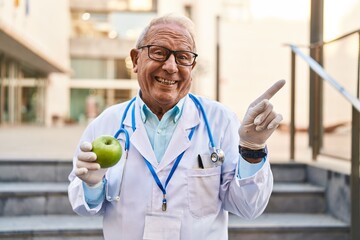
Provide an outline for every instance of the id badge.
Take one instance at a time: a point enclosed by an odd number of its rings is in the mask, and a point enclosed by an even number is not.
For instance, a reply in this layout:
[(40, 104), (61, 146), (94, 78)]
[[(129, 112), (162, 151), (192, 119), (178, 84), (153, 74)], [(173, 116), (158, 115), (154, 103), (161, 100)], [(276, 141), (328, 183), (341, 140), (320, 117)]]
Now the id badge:
[(145, 225), (143, 239), (146, 240), (180, 240), (181, 220), (179, 215), (172, 215), (167, 212), (163, 213), (153, 212), (147, 214), (145, 218)]

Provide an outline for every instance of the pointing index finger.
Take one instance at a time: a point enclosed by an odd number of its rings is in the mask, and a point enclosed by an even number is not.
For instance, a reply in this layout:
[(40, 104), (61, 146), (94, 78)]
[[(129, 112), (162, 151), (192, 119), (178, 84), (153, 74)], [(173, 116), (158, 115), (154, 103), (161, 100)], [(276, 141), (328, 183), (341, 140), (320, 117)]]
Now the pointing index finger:
[(284, 80), (280, 80), (275, 83), (260, 96), (253, 102), (252, 102), (251, 106), (254, 106), (259, 103), (263, 100), (266, 99), (270, 100), (285, 84), (286, 81)]

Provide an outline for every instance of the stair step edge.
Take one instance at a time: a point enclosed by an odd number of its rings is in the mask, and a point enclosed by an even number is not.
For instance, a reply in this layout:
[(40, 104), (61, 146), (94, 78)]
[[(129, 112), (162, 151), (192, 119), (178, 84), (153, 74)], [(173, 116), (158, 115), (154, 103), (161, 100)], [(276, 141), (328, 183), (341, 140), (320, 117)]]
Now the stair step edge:
[(349, 228), (349, 224), (341, 221), (327, 214), (314, 214), (292, 213), (265, 213), (256, 219), (252, 220), (244, 220), (239, 217), (229, 213), (229, 229), (242, 229), (246, 230), (257, 229), (288, 229), (286, 230), (295, 229), (305, 229), (309, 230), (322, 229), (331, 229), (336, 230), (341, 229), (346, 230)]
[(301, 193), (305, 192), (314, 193), (323, 193), (325, 192), (325, 188), (321, 186), (314, 185), (309, 183), (274, 183), (274, 185), (273, 192), (278, 193), (290, 192), (295, 193)]
[(28, 194), (32, 194), (53, 193), (67, 193), (68, 183), (48, 182), (7, 182), (5, 183), (0, 183), (0, 195), (7, 195)]
[(0, 234), (17, 233), (44, 232), (57, 232), (70, 231), (68, 232), (77, 231), (75, 232), (84, 231), (97, 231), (102, 230), (102, 217), (85, 217), (74, 215), (75, 216), (65, 215), (40, 215), (36, 216), (0, 217)]
[[(0, 194), (6, 194), (29, 193), (44, 193), (42, 192), (51, 193), (60, 193), (67, 192), (68, 184), (70, 183), (48, 182), (7, 182), (5, 183), (0, 183)], [(326, 189), (323, 187), (317, 186), (306, 183), (274, 183), (274, 187), (273, 192), (276, 193), (284, 193), (288, 192), (295, 193), (301, 193), (305, 192), (316, 193), (323, 193)]]

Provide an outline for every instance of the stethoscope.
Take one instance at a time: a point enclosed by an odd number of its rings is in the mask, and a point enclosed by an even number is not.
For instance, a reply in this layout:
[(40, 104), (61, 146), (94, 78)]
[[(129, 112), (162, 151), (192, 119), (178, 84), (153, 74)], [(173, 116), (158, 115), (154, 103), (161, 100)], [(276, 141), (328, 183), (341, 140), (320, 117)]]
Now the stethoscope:
[[(218, 148), (215, 147), (215, 145), (209, 122), (207, 116), (203, 107), (199, 100), (194, 95), (189, 93), (189, 96), (195, 104), (200, 110), (203, 116), (207, 130), (210, 143), (212, 150), (213, 150), (210, 156), (210, 160), (214, 163), (219, 162), (224, 162), (224, 153), (222, 149)], [(127, 159), (130, 145), (129, 134), (127, 130), (125, 129), (124, 125), (124, 121), (127, 115), (130, 108), (130, 107), (136, 99), (136, 97), (135, 97), (130, 100), (130, 101), (126, 107), (123, 114), (120, 124), (120, 126), (119, 130), (115, 133), (114, 138), (118, 139), (119, 135), (124, 132), (125, 138), (125, 147), (124, 145), (125, 156)], [(133, 106), (132, 111), (132, 126), (133, 132), (136, 128), (135, 125), (135, 109)]]
[[(124, 125), (124, 121), (128, 113), (131, 106), (133, 106), (131, 112), (131, 126), (134, 132), (136, 128), (135, 111), (135, 104), (133, 104), (137, 98), (135, 97), (130, 100), (125, 109), (122, 118), (120, 122), (120, 126), (117, 132), (115, 133), (114, 138), (119, 139), (119, 134), (123, 133), (125, 137), (124, 149), (125, 155), (125, 160), (121, 178), (120, 188), (121, 190), (122, 178), (123, 178), (130, 145), (130, 136), (128, 130), (125, 129)], [(203, 116), (207, 130), (208, 135), (212, 152), (210, 155), (210, 161), (214, 164), (220, 163), (221, 164), (223, 163), (225, 158), (224, 153), (222, 149), (216, 147), (214, 141), (209, 122), (207, 116), (203, 107), (199, 100), (193, 95), (189, 93), (189, 96), (195, 104), (200, 111)], [(162, 185), (150, 163), (145, 159), (145, 161), (155, 180), (159, 187), (163, 193), (163, 203), (162, 210), (166, 212), (166, 185), (170, 180), (178, 165), (184, 153), (178, 156), (165, 184), (165, 186)], [(108, 188), (106, 188), (107, 201), (119, 200), (120, 199), (119, 195), (114, 198), (108, 196)], [(195, 128), (194, 126), (191, 131), (189, 135), (189, 141), (192, 138)]]

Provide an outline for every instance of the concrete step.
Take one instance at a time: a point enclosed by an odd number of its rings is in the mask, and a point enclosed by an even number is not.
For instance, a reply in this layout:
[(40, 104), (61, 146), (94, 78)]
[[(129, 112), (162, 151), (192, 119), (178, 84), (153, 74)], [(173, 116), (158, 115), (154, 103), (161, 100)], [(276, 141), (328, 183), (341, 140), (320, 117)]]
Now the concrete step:
[(65, 214), (74, 214), (70, 205), (67, 194), (67, 189), (68, 183), (47, 183), (25, 182), (8, 182), (6, 183), (0, 183), (0, 216), (10, 216), (33, 215)]
[(28, 182), (26, 181), (35, 182), (64, 182), (68, 181), (67, 178), (72, 169), (72, 161), (42, 160), (8, 160), (10, 161), (0, 160), (0, 182)]
[(292, 162), (287, 162), (289, 163), (271, 163), (271, 167), (273, 174), (275, 183), (276, 182), (306, 182), (307, 180), (307, 167), (305, 164)]
[[(28, 181), (35, 182), (68, 182), (67, 178), (72, 169), (72, 164), (71, 160), (66, 161), (62, 160), (0, 160), (0, 182), (24, 182)], [(273, 173), (275, 182), (304, 182), (308, 179), (306, 174), (307, 168), (305, 164), (297, 163), (273, 163), (271, 166)]]
[(283, 183), (275, 182), (273, 192), (270, 198), (269, 203), (265, 211), (270, 213), (323, 213), (326, 209), (325, 188), (317, 186), (307, 183)]
[(102, 234), (102, 217), (83, 217), (74, 215), (70, 216), (62, 215), (49, 215), (47, 216), (33, 216), (11, 217), (0, 217), (0, 239), (17, 240), (31, 239), (42, 240), (99, 240), (103, 239)]
[[(67, 193), (68, 183), (64, 182), (54, 183), (22, 182), (8, 182), (4, 183), (0, 183), (0, 216), (42, 215), (55, 214), (65, 214), (69, 215), (73, 214), (68, 198)], [(326, 207), (324, 196), (324, 188), (305, 183), (275, 183), (273, 192), (268, 205), (266, 212), (275, 212), (282, 213), (292, 212), (315, 213), (324, 212)]]
[(292, 240), (350, 240), (349, 232), (350, 230), (349, 225), (334, 218), (326, 214), (308, 214), (292, 213), (286, 214), (264, 214), (254, 220), (244, 220), (232, 214), (229, 215), (229, 240), (277, 240), (281, 239)]
[[(265, 214), (254, 220), (244, 220), (231, 214), (229, 216), (229, 240), (261, 240), (265, 239), (270, 240), (286, 239), (289, 240), (349, 240), (349, 227), (348, 225), (325, 214)], [(76, 240), (96, 240), (103, 239), (102, 234), (102, 221), (100, 217), (88, 217), (57, 215), (44, 216), (0, 217), (0, 239), (10, 239), (15, 240), (26, 239), (69, 240), (69, 239)]]

